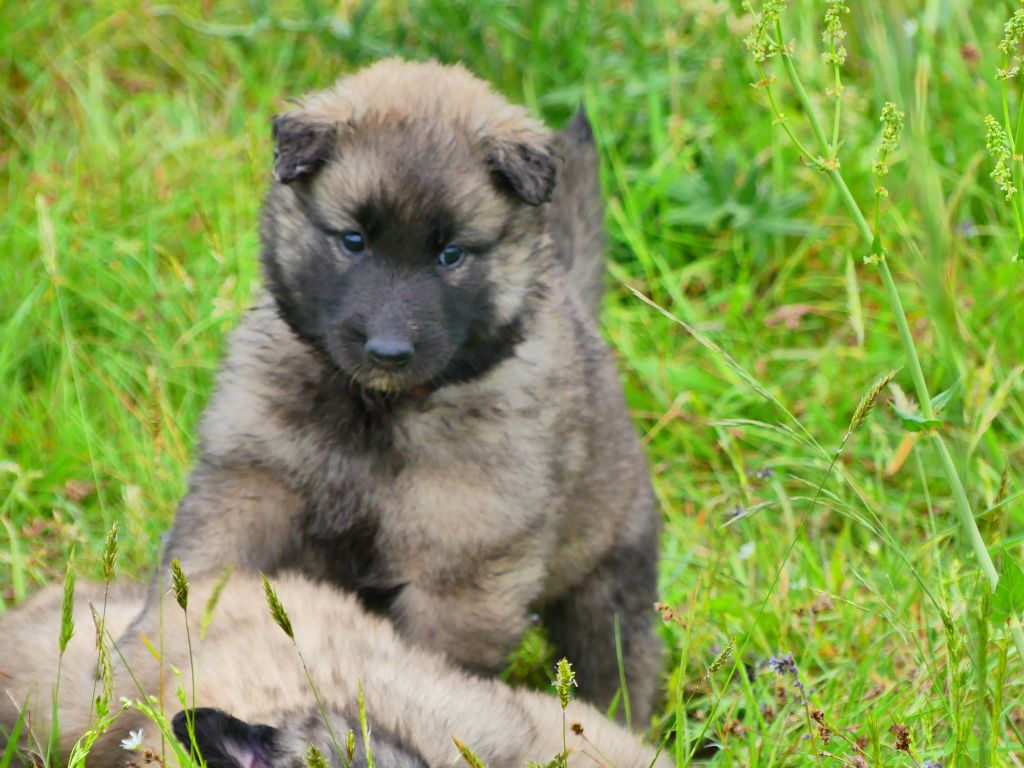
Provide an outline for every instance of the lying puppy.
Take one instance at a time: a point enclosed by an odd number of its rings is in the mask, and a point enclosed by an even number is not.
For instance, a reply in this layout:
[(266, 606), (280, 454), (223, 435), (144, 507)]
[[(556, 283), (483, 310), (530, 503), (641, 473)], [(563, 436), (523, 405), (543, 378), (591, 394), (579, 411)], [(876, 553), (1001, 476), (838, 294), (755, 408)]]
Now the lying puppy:
[(611, 354), (595, 328), (603, 272), (601, 206), (592, 136), (582, 115), (560, 139), (462, 68), (386, 60), (306, 98), (275, 120), (275, 175), (261, 216), (262, 256), (267, 289), (233, 336), (202, 426), (198, 459), (164, 551), (164, 570), (148, 600), (151, 611), (171, 558), (178, 557), (191, 577), (218, 570), (227, 562), (269, 572), (288, 567), (356, 592), (367, 606), (391, 618), (403, 636), (476, 672), (499, 672), (536, 612), (542, 616), (558, 652), (577, 665), (583, 696), (605, 707), (620, 689), (613, 628), (618, 615), (629, 698), (637, 723), (649, 717), (663, 651), (653, 629), (659, 519), (644, 456), (630, 420)]
[[(142, 691), (159, 697), (167, 717), (182, 710), (176, 691), (180, 685), (192, 710), (194, 740), (209, 768), (299, 768), (310, 743), (318, 747), (334, 768), (343, 768), (308, 683), (298, 652), (302, 654), (338, 741), (343, 744), (350, 728), (356, 735), (355, 766), (366, 766), (357, 706), (357, 689), (362, 685), (373, 761), (382, 768), (414, 768), (462, 765), (452, 735), (472, 749), (491, 768), (523, 768), (529, 760), (546, 762), (562, 750), (562, 719), (559, 701), (550, 695), (509, 688), (496, 681), (475, 677), (451, 666), (441, 655), (405, 644), (386, 620), (367, 614), (354, 597), (294, 574), (281, 574), (274, 586), (294, 631), (295, 645), (271, 616), (260, 579), (250, 573), (233, 573), (218, 595), (205, 633), (199, 627), (217, 583), (213, 578), (191, 584), (188, 616), (196, 687), (193, 691), (185, 614), (171, 599), (164, 602), (162, 644), (159, 619), (143, 629), (148, 642), (163, 653), (164, 669), (143, 642), (125, 645), (125, 664), (116, 665), (115, 698), (141, 699)], [(8, 734), (27, 700), (27, 728), (39, 744), (47, 744), (63, 590), (54, 585), (0, 618), (0, 727)], [(100, 612), (104, 596), (99, 585), (78, 586), (74, 614), (76, 630), (64, 657), (59, 691), (60, 757), (65, 762), (73, 743), (84, 733), (96, 682), (96, 650), (89, 602)], [(654, 751), (589, 705), (571, 701), (567, 710), (569, 766), (613, 765), (617, 768), (647, 768), (655, 759)], [(146, 745), (159, 750), (159, 729), (135, 708), (126, 710), (88, 752), (87, 765), (102, 768), (141, 760), (141, 755), (123, 750), (118, 741), (142, 727)], [(107, 632), (117, 638), (140, 608), (143, 590), (121, 584), (112, 590), (106, 610)], [(174, 718), (174, 730), (183, 743), (189, 744), (187, 716), (182, 712)]]

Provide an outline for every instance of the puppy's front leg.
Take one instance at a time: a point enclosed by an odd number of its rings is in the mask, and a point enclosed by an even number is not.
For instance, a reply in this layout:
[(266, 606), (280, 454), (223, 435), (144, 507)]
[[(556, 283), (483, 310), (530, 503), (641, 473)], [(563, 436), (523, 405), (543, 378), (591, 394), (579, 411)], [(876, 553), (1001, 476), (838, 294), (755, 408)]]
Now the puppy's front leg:
[[(620, 541), (582, 582), (568, 593), (544, 606), (544, 622), (558, 655), (568, 658), (576, 670), (580, 696), (601, 708), (607, 708), (621, 686), (615, 643), (615, 622), (618, 617), (622, 649), (623, 664), (632, 722), (638, 728), (646, 727), (654, 705), (664, 648), (655, 630), (654, 602), (657, 598), (657, 518), (652, 514), (648, 525), (634, 537)], [(617, 710), (619, 719), (625, 721), (624, 696), (619, 702)]]
[(284, 553), (293, 544), (302, 508), (301, 499), (272, 476), (258, 468), (213, 467), (200, 464), (191, 474), (188, 492), (179, 505), (162, 558), (160, 569), (152, 578), (144, 608), (126, 633), (128, 637), (135, 635), (158, 608), (160, 594), (171, 587), (171, 560), (178, 559), (187, 578), (194, 579), (206, 574), (216, 573), (229, 566), (240, 566), (255, 570), (271, 571), (278, 566)]
[(528, 560), (507, 557), (488, 562), (469, 579), (421, 579), (404, 587), (391, 609), (393, 619), (401, 634), (418, 645), (444, 654), (466, 669), (483, 674), (496, 674), (503, 669), (511, 652), (529, 626), (529, 607), (541, 590), (544, 576), (542, 559), (533, 557)]

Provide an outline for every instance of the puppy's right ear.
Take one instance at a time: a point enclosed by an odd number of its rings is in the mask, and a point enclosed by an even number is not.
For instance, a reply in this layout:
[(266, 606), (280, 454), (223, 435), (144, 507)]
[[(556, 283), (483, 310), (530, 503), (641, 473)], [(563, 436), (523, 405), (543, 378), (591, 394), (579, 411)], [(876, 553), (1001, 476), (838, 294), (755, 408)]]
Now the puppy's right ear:
[(324, 122), (298, 111), (284, 113), (274, 117), (273, 122), (274, 154), (274, 176), (277, 181), (287, 184), (302, 176), (313, 173), (331, 158), (337, 137), (338, 126), (336, 122)]
[(193, 753), (197, 748), (208, 768), (270, 768), (278, 733), (277, 729), (266, 725), (251, 725), (220, 710), (211, 708), (199, 708), (180, 712), (172, 720), (173, 733), (179, 741)]
[(550, 201), (555, 182), (557, 168), (553, 137), (549, 132), (523, 130), (510, 137), (500, 136), (490, 136), (487, 162), (497, 177), (521, 199), (529, 205), (536, 206)]

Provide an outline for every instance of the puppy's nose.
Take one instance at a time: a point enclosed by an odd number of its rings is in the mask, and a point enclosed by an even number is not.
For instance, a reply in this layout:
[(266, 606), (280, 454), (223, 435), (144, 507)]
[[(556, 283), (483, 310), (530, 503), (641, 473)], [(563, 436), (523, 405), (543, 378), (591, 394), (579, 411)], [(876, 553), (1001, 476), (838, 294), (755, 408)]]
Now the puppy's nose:
[(411, 342), (405, 339), (386, 338), (370, 338), (365, 345), (365, 351), (372, 362), (379, 367), (389, 369), (397, 369), (406, 365), (413, 358), (413, 347)]

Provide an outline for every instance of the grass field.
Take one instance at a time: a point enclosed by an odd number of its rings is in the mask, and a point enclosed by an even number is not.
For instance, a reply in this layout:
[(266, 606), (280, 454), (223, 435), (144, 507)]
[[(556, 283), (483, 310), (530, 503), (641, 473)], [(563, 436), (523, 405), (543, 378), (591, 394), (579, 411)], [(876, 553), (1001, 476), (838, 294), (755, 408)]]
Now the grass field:
[[(672, 610), (662, 630), (671, 651), (658, 732), (683, 766), (1024, 766), (1024, 667), (1002, 615), (1024, 607), (1012, 562), (1022, 562), (1024, 425), (1024, 283), (1015, 215), (992, 177), (984, 117), (1004, 122), (999, 42), (1015, 4), (964, 0), (893, 0), (850, 4), (839, 120), (833, 123), (834, 68), (822, 58), (825, 3), (795, 0), (782, 17), (794, 64), (831, 145), (838, 126), (838, 164), (821, 148), (779, 55), (766, 60), (765, 80), (743, 42), (754, 21), (735, 1), (637, 2), (379, 2), (201, 3), (99, 2), (0, 4), (0, 255), (0, 589), (7, 608), (62, 574), (72, 547), (79, 576), (96, 578), (106, 530), (121, 521), (120, 575), (145, 578), (185, 485), (198, 417), (207, 399), (224, 340), (258, 287), (256, 218), (271, 164), (270, 119), (286, 97), (326, 85), (341, 73), (385, 55), (458, 60), (557, 127), (586, 103), (601, 147), (612, 269), (603, 330), (615, 346), (664, 509), (662, 599)], [(915, 419), (919, 393), (883, 277), (835, 179), (839, 174), (881, 238), (931, 395), (948, 391), (938, 430)], [(873, 168), (886, 100), (905, 112), (902, 142), (888, 157), (887, 189), (876, 223)], [(964, 527), (966, 502), (1004, 583), (996, 598)], [(829, 470), (860, 401), (882, 376), (899, 370)], [(1006, 81), (1008, 124), (1016, 126), (1022, 86), (1019, 76)], [(767, 84), (786, 123), (812, 156), (803, 160), (768, 104)], [(791, 652), (810, 703), (803, 705), (786, 654)], [(943, 461), (939, 441), (948, 447), (965, 499)], [(1007, 161), (1019, 187), (1023, 168), (1019, 154)], [(632, 287), (691, 329), (638, 299)], [(539, 664), (532, 645), (518, 666)], [(691, 752), (710, 739), (722, 749)]]

